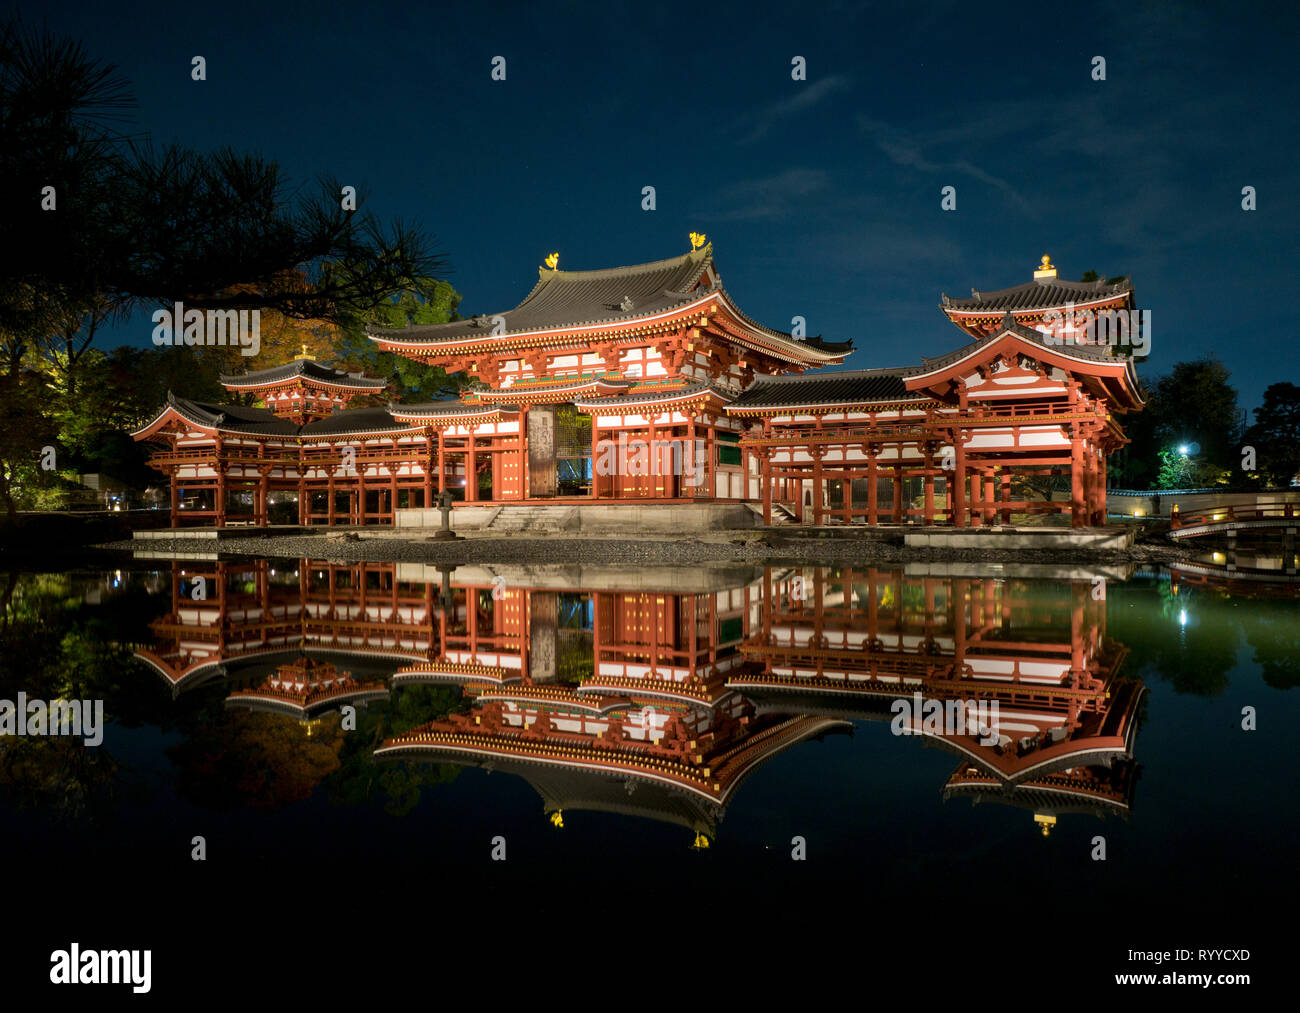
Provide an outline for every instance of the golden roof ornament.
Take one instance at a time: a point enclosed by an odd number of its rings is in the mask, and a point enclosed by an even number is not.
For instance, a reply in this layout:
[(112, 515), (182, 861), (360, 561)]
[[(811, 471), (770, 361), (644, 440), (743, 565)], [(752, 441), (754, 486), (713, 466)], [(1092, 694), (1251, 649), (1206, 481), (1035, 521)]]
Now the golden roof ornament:
[(692, 250), (700, 249), (705, 243), (707, 238), (705, 234), (690, 232), (689, 239)]
[(1057, 822), (1056, 816), (1051, 814), (1034, 813), (1034, 821), (1039, 827), (1043, 836), (1048, 837)]
[(1055, 267), (1050, 260), (1050, 256), (1045, 254), (1041, 258), (1039, 267), (1034, 271), (1034, 280), (1053, 278), (1057, 278), (1057, 272)]
[(553, 252), (546, 257), (544, 261), (546, 268), (556, 271), (559, 257), (559, 252)]
[(312, 358), (311, 354), (308, 350), (308, 346), (306, 342), (302, 342), (301, 347), (302, 351), (294, 356), (294, 360), (308, 360)]

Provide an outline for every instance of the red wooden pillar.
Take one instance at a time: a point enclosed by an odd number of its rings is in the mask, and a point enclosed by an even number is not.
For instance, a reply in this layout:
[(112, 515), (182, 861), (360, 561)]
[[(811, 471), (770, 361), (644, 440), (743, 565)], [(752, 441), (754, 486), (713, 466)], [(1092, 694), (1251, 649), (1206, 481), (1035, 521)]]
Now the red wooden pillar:
[(227, 491), (226, 476), (222, 437), (218, 434), (216, 438), (216, 464), (217, 474), (214, 506), (215, 510), (215, 526), (224, 528), (226, 516), (226, 495)]
[(438, 434), (438, 447), (437, 458), (438, 480), (438, 490), (440, 494), (446, 487), (446, 466), (445, 433), (445, 429), (439, 429)]
[(1084, 468), (1082, 440), (1075, 426), (1071, 440), (1071, 462), (1070, 466), (1071, 482), (1071, 527), (1079, 527), (1084, 525)]
[(429, 510), (433, 505), (433, 494), (432, 471), (434, 464), (434, 455), (432, 434), (430, 430), (426, 429), (425, 438), (425, 449), (422, 462), (423, 480), (423, 494), (422, 507)]
[(771, 455), (772, 451), (770, 446), (761, 447), (760, 480), (762, 485), (763, 505), (763, 518), (765, 526), (771, 526), (773, 509), (773, 484)]
[(1104, 527), (1108, 522), (1108, 480), (1106, 455), (1103, 449), (1098, 448), (1097, 453), (1098, 477), (1098, 508), (1100, 513), (1097, 523)]
[(954, 471), (951, 479), (952, 489), (952, 524), (957, 527), (965, 527), (967, 522), (966, 513), (966, 498), (965, 491), (966, 471), (965, 452), (960, 429), (955, 429), (954, 434)]
[(366, 462), (359, 462), (356, 471), (356, 490), (354, 496), (353, 523), (363, 526), (365, 525), (367, 508), (366, 483)]
[(893, 490), (893, 504), (892, 511), (894, 524), (901, 524), (905, 522), (905, 517), (903, 513), (903, 470), (901, 465), (894, 467)]
[(170, 494), (170, 526), (176, 529), (179, 525), (179, 486), (176, 467), (173, 466), (169, 472)]
[[(1001, 483), (1001, 500), (1003, 504), (1009, 504), (1011, 497), (1011, 473), (1003, 469), (1000, 477)], [(1003, 524), (1008, 526), (1011, 522), (1011, 511), (1008, 507), (1004, 505), (1001, 518)]]
[(464, 499), (468, 502), (477, 502), (478, 496), (476, 438), (472, 427), (467, 426), (467, 451), (465, 457), (465, 487), (466, 491)]
[(693, 413), (689, 418), (687, 426), (687, 439), (681, 457), (681, 469), (683, 473), (683, 480), (678, 491), (682, 494), (693, 498), (705, 495), (705, 489), (696, 483), (696, 461), (697, 457), (695, 417)]
[(923, 481), (924, 487), (924, 523), (928, 526), (934, 524), (934, 492), (933, 455), (931, 451), (927, 449), (924, 458), (925, 474)]
[(592, 480), (591, 495), (593, 500), (598, 499), (600, 491), (600, 474), (601, 454), (597, 423), (599, 416), (593, 411), (590, 416), (592, 425)]
[[(705, 480), (706, 490), (705, 495), (709, 498), (715, 498), (717, 494), (717, 482), (716, 467), (718, 442), (716, 425), (709, 425), (706, 430), (705, 444), (703, 452), (705, 456)], [(746, 488), (742, 490), (742, 495), (747, 497), (747, 474), (745, 480)]]
[(969, 494), (972, 511), (972, 526), (978, 526), (983, 520), (983, 514), (981, 508), (983, 493), (980, 471), (972, 469), (970, 476), (970, 490)]
[(875, 526), (879, 523), (878, 510), (878, 473), (877, 456), (875, 452), (869, 450), (868, 467), (868, 513), (867, 518), (869, 526)]
[(822, 457), (824, 450), (823, 445), (815, 445), (811, 448), (814, 457), (813, 520), (814, 525), (820, 526), (823, 521), (824, 482)]

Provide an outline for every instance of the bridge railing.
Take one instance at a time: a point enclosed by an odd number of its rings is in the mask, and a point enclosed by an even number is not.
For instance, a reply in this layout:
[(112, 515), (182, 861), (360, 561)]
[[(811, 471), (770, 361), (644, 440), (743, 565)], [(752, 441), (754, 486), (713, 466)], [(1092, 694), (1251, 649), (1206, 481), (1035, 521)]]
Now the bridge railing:
[(1295, 503), (1276, 503), (1272, 504), (1232, 505), (1219, 507), (1184, 515), (1180, 511), (1178, 505), (1174, 504), (1170, 512), (1172, 530), (1195, 525), (1241, 521), (1294, 518), (1300, 516), (1300, 510)]

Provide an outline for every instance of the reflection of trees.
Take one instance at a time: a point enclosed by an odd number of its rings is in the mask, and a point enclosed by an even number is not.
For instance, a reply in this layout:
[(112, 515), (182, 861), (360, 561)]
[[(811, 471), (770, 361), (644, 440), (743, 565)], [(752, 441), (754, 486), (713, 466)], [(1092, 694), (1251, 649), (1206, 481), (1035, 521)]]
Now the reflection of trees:
[(113, 802), (118, 766), (110, 754), (101, 748), (88, 749), (80, 738), (55, 737), (35, 738), (0, 736), (0, 783), (19, 809), (40, 808), (53, 812), (58, 819), (79, 817), (88, 809), (103, 808)]
[[(104, 700), (104, 720), (131, 727), (144, 723), (165, 726), (168, 702), (164, 693), (140, 693), (141, 674), (127, 651), (113, 642), (140, 624), (142, 592), (122, 594), (97, 607), (84, 603), (85, 578), (66, 573), (36, 574), (10, 572), (0, 579), (0, 699), (15, 700), (21, 691), (30, 699)], [(83, 737), (0, 737), (0, 784), (18, 805), (40, 805), (66, 818), (113, 803), (120, 768), (105, 746), (86, 747)]]
[[(1227, 690), (1241, 640), (1240, 622), (1228, 596), (1207, 589), (1183, 587), (1175, 596), (1168, 582), (1109, 584), (1107, 629), (1110, 634), (1129, 648), (1128, 674), (1146, 677), (1157, 676), (1170, 684), (1177, 692), (1203, 696), (1219, 695)], [(1188, 622), (1181, 622), (1185, 612)]]
[(132, 697), (121, 692), (124, 685), (133, 687), (135, 670), (129, 651), (115, 644), (135, 626), (141, 631), (148, 629), (140, 621), (142, 593), (125, 594), (111, 598), (104, 606), (84, 604), (84, 587), (69, 574), (18, 574), (10, 572), (0, 586), (0, 690), (9, 696), (21, 689), (34, 698), (105, 699), (106, 709), (115, 715), (121, 711), (109, 707), (109, 699), (126, 706)]
[(166, 750), (177, 768), (178, 792), (199, 807), (220, 811), (242, 806), (271, 810), (307, 798), (326, 776), (340, 767), (339, 753), (344, 737), (337, 713), (309, 726), (287, 716), (234, 709), (216, 714), (191, 728), (188, 740)]
[(454, 780), (460, 768), (449, 764), (421, 765), (389, 761), (377, 763), (372, 753), (389, 735), (400, 734), (428, 721), (467, 706), (459, 687), (416, 684), (396, 690), (388, 701), (371, 702), (365, 710), (357, 709), (357, 730), (347, 733), (340, 755), (340, 768), (328, 779), (329, 800), (336, 805), (355, 806), (380, 798), (388, 815), (399, 816), (407, 814), (418, 804), (422, 788)]
[(1300, 609), (1295, 602), (1253, 602), (1251, 611), (1246, 615), (1245, 636), (1254, 652), (1253, 660), (1260, 666), (1262, 677), (1266, 685), (1276, 689), (1285, 690), (1300, 686)]

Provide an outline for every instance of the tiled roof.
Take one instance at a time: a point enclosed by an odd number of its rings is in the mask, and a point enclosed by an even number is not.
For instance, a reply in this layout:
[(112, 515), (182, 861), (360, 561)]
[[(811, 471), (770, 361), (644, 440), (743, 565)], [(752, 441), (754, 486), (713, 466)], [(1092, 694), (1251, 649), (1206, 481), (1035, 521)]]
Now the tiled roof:
[(168, 405), (174, 408), (184, 417), (200, 425), (235, 431), (273, 435), (295, 435), (299, 428), (294, 422), (279, 417), (267, 409), (261, 408), (205, 403), (179, 397), (168, 392)]
[(336, 411), (327, 417), (309, 422), (302, 426), (298, 433), (303, 437), (342, 434), (352, 432), (401, 430), (411, 428), (409, 424), (400, 422), (393, 417), (389, 410), (381, 407), (362, 407)]
[(291, 379), (299, 376), (345, 386), (367, 389), (380, 389), (386, 387), (387, 381), (328, 367), (314, 360), (298, 359), (281, 365), (238, 375), (221, 375), (220, 380), (224, 386), (254, 386)]
[[(705, 273), (712, 259), (711, 246), (706, 247), (675, 258), (633, 266), (589, 271), (563, 271), (540, 268), (538, 283), (516, 308), (494, 315), (504, 318), (504, 333), (511, 333), (608, 322), (619, 322), (653, 315), (693, 302), (710, 290)], [(432, 342), (493, 337), (495, 320), (490, 316), (439, 324), (372, 330), (373, 335), (395, 340)], [(706, 284), (697, 291), (691, 291), (702, 278)], [(623, 309), (625, 298), (630, 301), (629, 308)]]
[(738, 309), (723, 288), (715, 272), (708, 272), (713, 262), (711, 243), (681, 256), (639, 265), (588, 271), (564, 271), (539, 268), (539, 282), (518, 306), (502, 313), (441, 324), (372, 329), (368, 334), (377, 339), (433, 344), (495, 337), (495, 317), (505, 321), (501, 335), (639, 320), (683, 307), (712, 294), (723, 294), (741, 318), (759, 332), (822, 355), (836, 355), (851, 350), (852, 342), (826, 342), (818, 338), (802, 340), (754, 321)]
[(1008, 310), (998, 329), (985, 336), (944, 355), (932, 358), (922, 358), (923, 367), (912, 371), (916, 373), (927, 372), (940, 368), (965, 357), (975, 350), (998, 338), (1003, 333), (1010, 331), (1027, 340), (1055, 352), (1072, 357), (1116, 364), (1122, 360), (1110, 354), (1109, 346), (1096, 346), (1074, 343), (1048, 344), (1044, 332), (1018, 324)]
[(634, 390), (622, 395), (577, 398), (575, 402), (585, 406), (604, 406), (654, 402), (708, 392), (712, 392), (724, 401), (730, 400), (733, 394), (705, 382), (698, 382), (672, 386), (658, 386), (655, 390), (645, 391)]
[(335, 435), (352, 432), (404, 430), (412, 427), (397, 421), (387, 409), (367, 407), (336, 411), (328, 417), (300, 426), (288, 419), (281, 418), (262, 408), (212, 404), (194, 401), (169, 394), (168, 404), (186, 418), (200, 425), (244, 434), (283, 437)]
[(913, 367), (820, 373), (797, 377), (765, 377), (758, 380), (743, 392), (728, 406), (728, 410), (738, 410), (806, 405), (853, 404), (928, 399), (926, 394), (906, 390), (904, 377), (921, 371)]
[(1068, 302), (1081, 303), (1133, 292), (1131, 278), (1126, 278), (1112, 286), (1101, 280), (1094, 282), (1076, 282), (1053, 278), (1033, 280), (1021, 285), (989, 292), (972, 291), (971, 298), (953, 298), (941, 293), (941, 308), (948, 310), (976, 311), (993, 313), (1003, 311), (1025, 311), (1060, 306)]
[(425, 416), (452, 415), (489, 412), (498, 410), (508, 412), (516, 411), (514, 407), (495, 403), (489, 404), (469, 403), (459, 400), (445, 400), (441, 401), (412, 404), (395, 405), (392, 410), (397, 414), (403, 416)]

